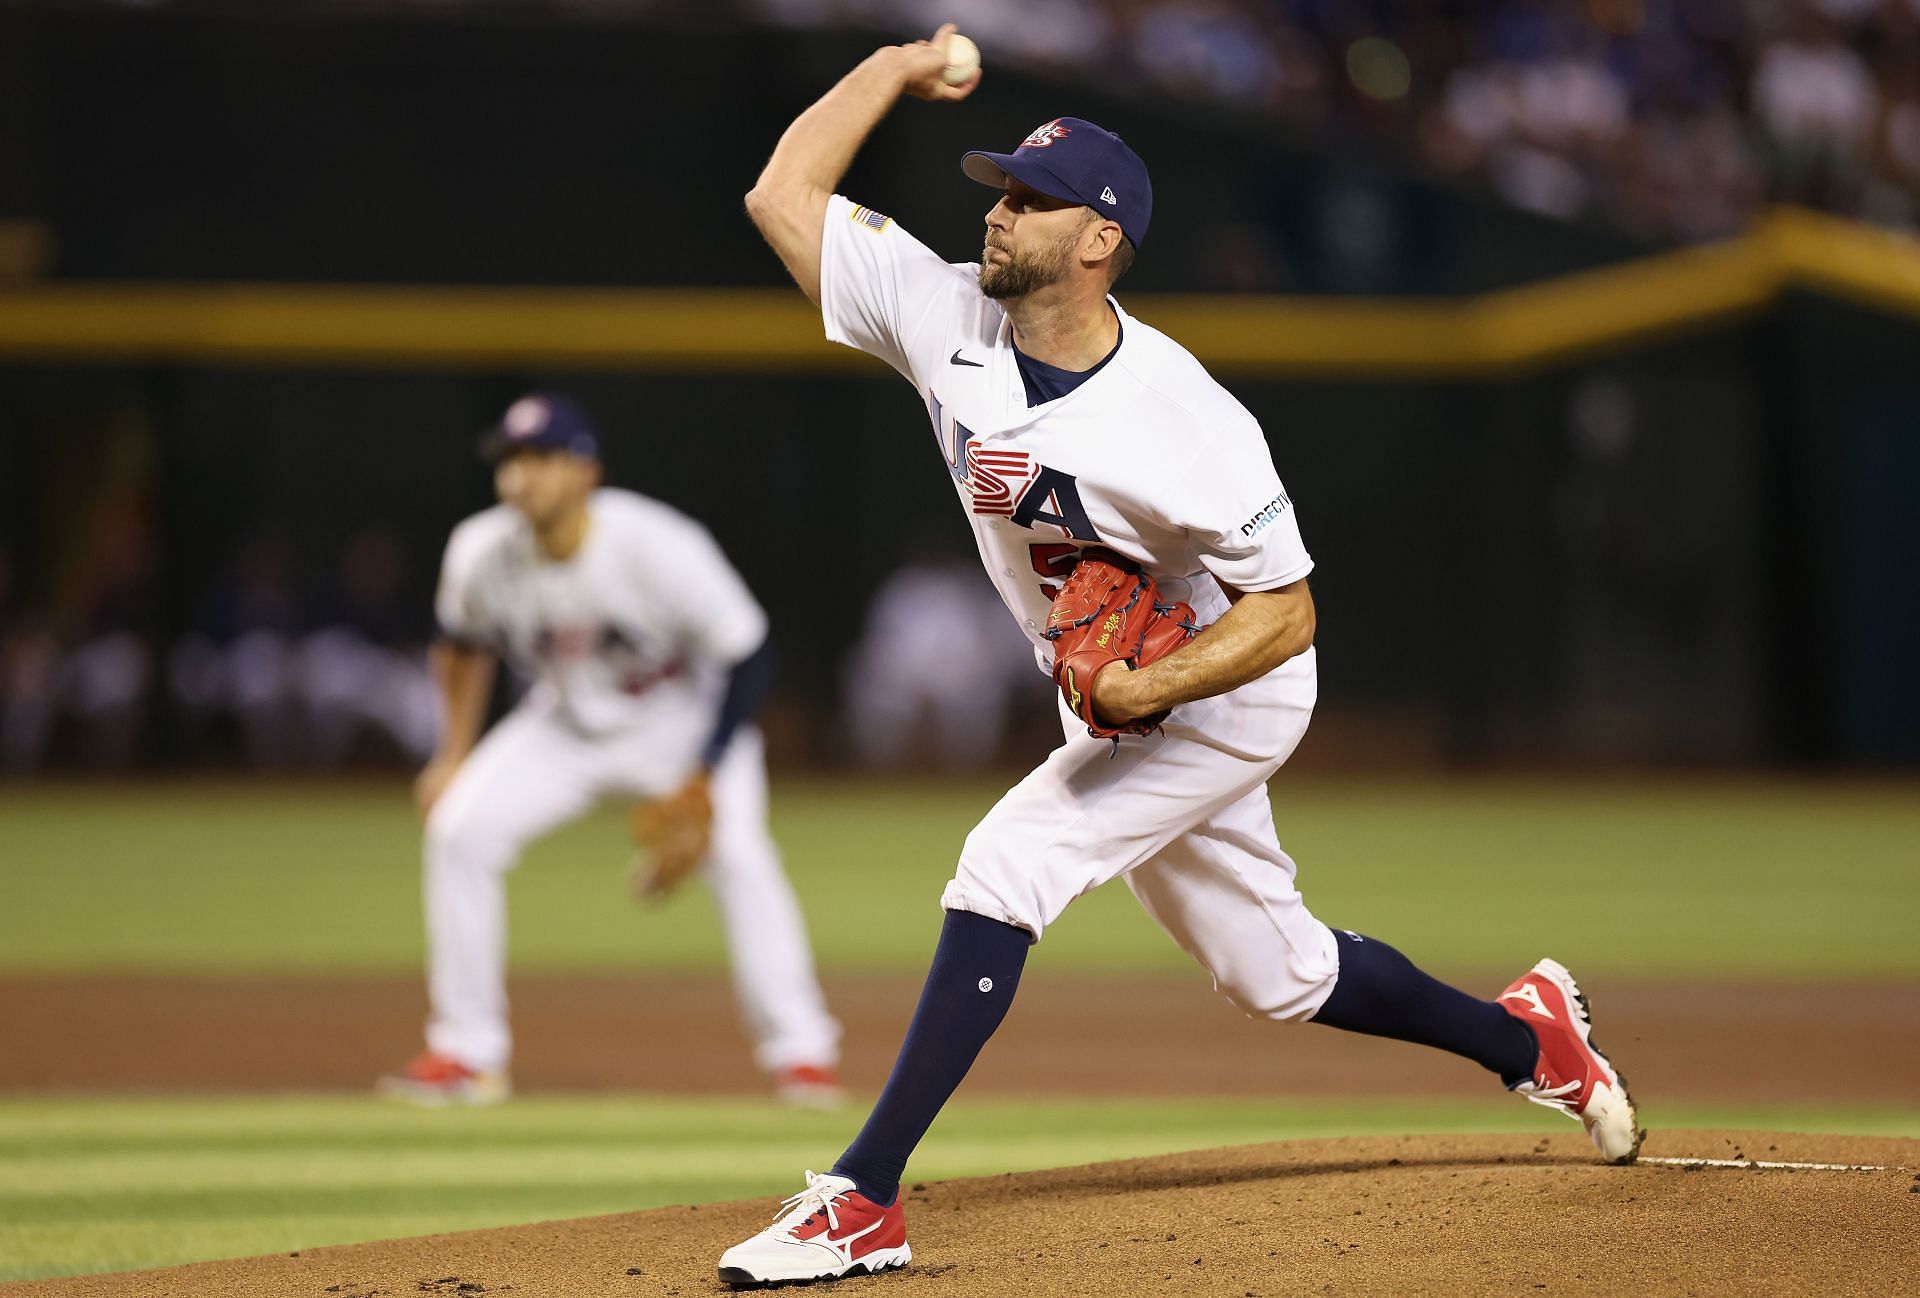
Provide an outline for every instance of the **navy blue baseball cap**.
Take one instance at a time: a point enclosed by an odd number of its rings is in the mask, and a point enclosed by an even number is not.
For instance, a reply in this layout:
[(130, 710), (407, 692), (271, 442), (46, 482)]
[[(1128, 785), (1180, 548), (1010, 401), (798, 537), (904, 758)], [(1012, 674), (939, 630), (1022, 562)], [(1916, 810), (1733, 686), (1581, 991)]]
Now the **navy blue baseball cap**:
[(483, 434), (479, 447), (481, 458), (494, 464), (521, 450), (558, 450), (589, 458), (599, 458), (598, 440), (590, 421), (580, 406), (570, 398), (558, 394), (534, 393), (521, 398), (508, 408), (498, 423)]
[(1152, 191), (1145, 163), (1119, 136), (1083, 119), (1062, 116), (1037, 128), (1010, 154), (972, 150), (963, 156), (962, 170), (970, 179), (995, 188), (1003, 188), (1007, 175), (1050, 197), (1085, 205), (1103, 217), (1116, 222), (1136, 249), (1141, 245), (1151, 217)]

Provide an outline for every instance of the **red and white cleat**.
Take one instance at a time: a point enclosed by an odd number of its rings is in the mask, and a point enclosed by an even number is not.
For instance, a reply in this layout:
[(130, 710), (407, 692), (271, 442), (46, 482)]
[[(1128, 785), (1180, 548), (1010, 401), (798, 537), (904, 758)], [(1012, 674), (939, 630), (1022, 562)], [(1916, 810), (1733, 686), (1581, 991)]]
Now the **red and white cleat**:
[(445, 1107), (457, 1105), (481, 1106), (500, 1103), (509, 1096), (511, 1088), (506, 1073), (476, 1070), (450, 1057), (427, 1049), (420, 1053), (398, 1073), (381, 1077), (376, 1084), (376, 1092), (383, 1097), (426, 1107)]
[(727, 1250), (719, 1260), (718, 1279), (734, 1288), (754, 1288), (837, 1279), (851, 1275), (873, 1274), (905, 1266), (911, 1259), (900, 1202), (883, 1208), (858, 1193), (851, 1178), (833, 1175), (817, 1176), (808, 1170), (806, 1189), (782, 1202), (782, 1212), (766, 1230)]
[(779, 1070), (775, 1076), (775, 1095), (780, 1102), (791, 1108), (814, 1110), (835, 1110), (845, 1105), (847, 1095), (835, 1069), (830, 1065), (800, 1064)]
[(1625, 1080), (1590, 1038), (1591, 1020), (1589, 1003), (1566, 968), (1552, 959), (1543, 959), (1497, 998), (1503, 1009), (1533, 1029), (1541, 1048), (1531, 1077), (1511, 1088), (1533, 1102), (1562, 1111), (1580, 1121), (1605, 1161), (1618, 1165), (1634, 1162), (1644, 1138)]

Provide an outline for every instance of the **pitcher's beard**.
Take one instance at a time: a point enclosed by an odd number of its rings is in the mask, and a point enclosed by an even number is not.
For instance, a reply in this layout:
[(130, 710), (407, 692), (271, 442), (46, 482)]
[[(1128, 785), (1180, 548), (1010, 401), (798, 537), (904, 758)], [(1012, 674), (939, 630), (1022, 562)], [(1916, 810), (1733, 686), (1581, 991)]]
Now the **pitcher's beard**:
[(984, 251), (977, 282), (983, 294), (993, 300), (1015, 299), (1060, 282), (1067, 273), (1073, 240), (1062, 239), (1051, 247), (1025, 256), (1001, 250), (1008, 259), (1004, 264), (996, 264), (986, 260)]

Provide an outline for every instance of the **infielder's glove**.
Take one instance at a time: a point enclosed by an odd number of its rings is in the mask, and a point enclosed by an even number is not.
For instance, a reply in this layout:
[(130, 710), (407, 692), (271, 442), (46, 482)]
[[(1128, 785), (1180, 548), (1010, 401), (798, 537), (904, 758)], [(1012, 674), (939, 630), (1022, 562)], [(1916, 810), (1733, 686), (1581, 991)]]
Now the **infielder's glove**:
[(1091, 736), (1108, 739), (1122, 734), (1145, 735), (1157, 730), (1169, 714), (1165, 711), (1112, 727), (1095, 717), (1090, 687), (1098, 671), (1116, 660), (1136, 669), (1163, 658), (1188, 642), (1199, 630), (1192, 608), (1184, 602), (1163, 602), (1153, 578), (1122, 557), (1102, 548), (1083, 550), (1081, 558), (1055, 598), (1043, 634), (1054, 644), (1054, 679), (1069, 707), (1086, 725)]
[(637, 848), (630, 869), (630, 883), (636, 898), (645, 901), (662, 901), (697, 868), (708, 852), (711, 840), (712, 810), (708, 778), (701, 773), (669, 797), (635, 805), (630, 815), (630, 828)]

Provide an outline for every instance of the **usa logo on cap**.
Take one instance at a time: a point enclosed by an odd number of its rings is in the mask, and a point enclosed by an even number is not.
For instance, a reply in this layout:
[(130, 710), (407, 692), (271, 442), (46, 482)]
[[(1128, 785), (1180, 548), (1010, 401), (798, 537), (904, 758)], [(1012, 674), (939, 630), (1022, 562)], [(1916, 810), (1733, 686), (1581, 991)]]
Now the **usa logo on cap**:
[(1091, 121), (1060, 116), (1032, 130), (1012, 153), (971, 150), (962, 157), (962, 170), (971, 180), (1003, 190), (1010, 178), (1050, 197), (1088, 206), (1102, 216), (1119, 224), (1126, 238), (1138, 248), (1150, 223), (1152, 203), (1151, 185), (1144, 162), (1119, 136)]
[(1025, 138), (1019, 148), (1049, 148), (1055, 140), (1064, 138), (1071, 133), (1071, 129), (1062, 125), (1059, 118), (1037, 128)]

